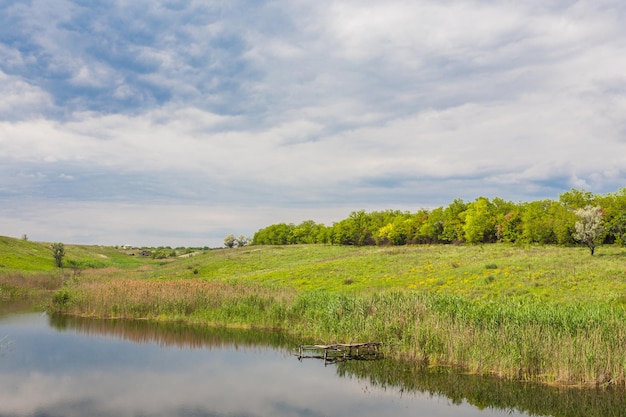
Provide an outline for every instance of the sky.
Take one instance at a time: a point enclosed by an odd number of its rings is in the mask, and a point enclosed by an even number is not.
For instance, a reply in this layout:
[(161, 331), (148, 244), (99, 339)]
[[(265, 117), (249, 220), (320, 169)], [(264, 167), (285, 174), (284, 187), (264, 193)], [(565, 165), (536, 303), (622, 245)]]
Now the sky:
[(311, 220), (330, 225), (357, 210), (414, 210), (446, 206), (458, 197), (470, 202), (481, 196), (519, 202), (552, 199), (573, 188), (604, 194), (626, 187), (626, 3), (620, 0), (481, 0), (329, 0), (219, 1), (169, 0), (0, 0), (0, 235), (79, 244), (158, 246), (222, 246), (226, 234), (250, 236), (267, 225)]

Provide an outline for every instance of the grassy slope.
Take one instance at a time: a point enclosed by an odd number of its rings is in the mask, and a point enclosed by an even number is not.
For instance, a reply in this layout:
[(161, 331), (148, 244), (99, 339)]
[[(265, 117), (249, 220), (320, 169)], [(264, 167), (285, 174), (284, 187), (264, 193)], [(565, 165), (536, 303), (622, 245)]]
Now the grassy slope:
[(0, 271), (23, 271), (21, 272), (35, 271), (40, 272), (54, 270), (54, 261), (48, 248), (45, 244), (21, 240), (0, 236)]
[[(113, 276), (143, 279), (199, 279), (204, 281), (243, 282), (289, 288), (299, 292), (315, 290), (352, 294), (391, 290), (416, 290), (422, 292), (460, 295), (466, 298), (480, 300), (507, 299), (530, 299), (554, 302), (600, 302), (612, 301), (626, 304), (626, 250), (613, 247), (601, 247), (593, 258), (585, 248), (539, 247), (520, 247), (497, 244), (482, 246), (471, 246), (355, 247), (314, 245), (282, 246), (258, 246), (202, 252), (195, 256), (164, 260), (155, 260), (134, 256), (113, 247), (66, 245), (65, 265), (78, 266), (82, 280), (108, 279)], [(47, 243), (33, 242), (0, 236), (0, 277), (15, 276), (52, 276), (61, 273), (55, 266)], [(63, 273), (70, 274), (74, 268), (69, 267)]]
[[(415, 290), (427, 292), (457, 294), (471, 299), (488, 300), (496, 298), (589, 302), (613, 300), (626, 302), (626, 251), (620, 248), (601, 247), (593, 258), (585, 248), (542, 247), (538, 246), (520, 247), (497, 244), (481, 246), (458, 246), (444, 245), (401, 247), (355, 247), (312, 245), (282, 246), (255, 246), (236, 249), (213, 250), (189, 257), (164, 260), (155, 260), (129, 255), (113, 247), (66, 245), (65, 264), (79, 266), (83, 275), (95, 279), (108, 277), (112, 271), (124, 271), (124, 276), (149, 279), (199, 279), (207, 281), (246, 282), (291, 288), (299, 291), (320, 290), (350, 294), (386, 290)], [(33, 242), (0, 236), (0, 275), (17, 274), (54, 274), (59, 272), (55, 266), (47, 243)]]
[[(7, 237), (0, 236), (0, 273), (15, 273), (34, 272), (38, 273), (53, 272), (58, 270), (54, 262), (50, 248), (50, 243), (28, 241)], [(97, 268), (116, 267), (125, 268), (143, 265), (147, 261), (142, 258), (129, 256), (124, 252), (113, 247), (101, 246), (65, 245), (66, 255), (63, 262), (67, 265), (73, 263), (82, 268)]]
[(65, 245), (66, 253), (64, 264), (68, 266), (63, 269), (57, 268), (53, 259), (49, 243), (28, 241), (7, 237), (0, 236), (0, 300), (5, 299), (43, 297), (52, 290), (59, 289), (65, 279), (80, 274), (86, 269), (88, 275), (98, 271), (106, 270), (113, 271), (122, 269), (133, 271), (151, 261), (143, 258), (131, 257), (127, 254), (112, 247), (75, 245)]
[(497, 244), (485, 246), (453, 246), (371, 247), (307, 246), (275, 247), (269, 246), (213, 251), (191, 258), (161, 265), (150, 273), (151, 277), (164, 279), (181, 278), (194, 278), (223, 281), (246, 281), (288, 287), (301, 291), (316, 290), (351, 293), (385, 290), (412, 289), (428, 292), (456, 294), (473, 299), (537, 299), (549, 301), (562, 301), (591, 302), (613, 300), (626, 302), (626, 250), (603, 246), (593, 258), (585, 248), (537, 247), (517, 247)]

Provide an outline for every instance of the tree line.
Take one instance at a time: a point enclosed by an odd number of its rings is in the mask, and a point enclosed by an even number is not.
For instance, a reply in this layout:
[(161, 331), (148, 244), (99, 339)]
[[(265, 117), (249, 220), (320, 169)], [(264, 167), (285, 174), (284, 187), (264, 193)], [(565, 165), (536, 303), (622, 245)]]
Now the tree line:
[(498, 198), (479, 197), (470, 203), (457, 198), (447, 206), (433, 209), (421, 209), (415, 212), (392, 210), (367, 212), (363, 210), (351, 212), (348, 217), (329, 226), (308, 220), (297, 225), (292, 223), (279, 223), (262, 228), (255, 233), (251, 243), (257, 245), (281, 245), (319, 243), (345, 245), (392, 245), (470, 243), (474, 244), (504, 242), (510, 243), (571, 245), (582, 242), (590, 248), (592, 253), (596, 243), (624, 245), (626, 241), (626, 187), (614, 193), (598, 194), (576, 189), (562, 193), (557, 200), (546, 200), (516, 203)]

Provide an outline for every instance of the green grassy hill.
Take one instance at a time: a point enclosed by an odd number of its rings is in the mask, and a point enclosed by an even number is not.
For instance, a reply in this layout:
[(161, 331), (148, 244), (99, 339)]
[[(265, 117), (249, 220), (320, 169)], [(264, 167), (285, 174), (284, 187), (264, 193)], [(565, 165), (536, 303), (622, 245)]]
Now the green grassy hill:
[[(22, 273), (35, 272), (40, 273), (53, 271), (57, 270), (50, 248), (50, 243), (42, 242), (35, 242), (0, 236), (0, 273), (18, 272)], [(116, 267), (125, 268), (143, 265), (147, 261), (139, 257), (131, 257), (125, 252), (112, 247), (105, 246), (65, 245), (66, 254), (64, 261), (65, 267), (92, 268), (99, 268)]]
[(0, 236), (0, 300), (23, 298), (39, 298), (49, 296), (51, 291), (59, 289), (65, 280), (71, 277), (75, 278), (83, 273), (87, 276), (93, 275), (99, 271), (123, 269), (129, 271), (135, 270), (151, 261), (151, 259), (137, 256), (129, 256), (129, 253), (119, 250), (113, 247), (77, 245), (65, 245), (64, 269), (59, 269), (55, 264), (50, 247), (50, 243), (29, 241), (8, 237)]
[(463, 246), (446, 245), (391, 247), (366, 247), (307, 245), (283, 246), (254, 246), (235, 249), (214, 250), (197, 256), (164, 263), (149, 272), (146, 277), (165, 279), (197, 279), (228, 282), (250, 282), (292, 288), (299, 291), (320, 290), (343, 293), (351, 293), (393, 290), (416, 290), (424, 292), (456, 294), (472, 299), (534, 299), (550, 301), (626, 301), (626, 250), (614, 247), (602, 247), (593, 258), (586, 248), (543, 246), (518, 247), (501, 244), (479, 246)]
[[(626, 302), (626, 250), (611, 246), (601, 247), (595, 256), (590, 256), (586, 247), (514, 246), (504, 244), (478, 245), (430, 245), (395, 247), (364, 247), (319, 245), (257, 246), (196, 252), (190, 255), (158, 259), (129, 255), (133, 252), (104, 246), (66, 245), (65, 274), (79, 270), (84, 280), (105, 280), (123, 273), (127, 278), (168, 280), (177, 279), (228, 282), (247, 282), (267, 286), (285, 287), (299, 291), (321, 290), (339, 293), (363, 293), (392, 290), (416, 290), (423, 292), (460, 295), (470, 299), (534, 299), (556, 302), (611, 301)], [(0, 236), (0, 276), (58, 274), (48, 243), (33, 242)]]
[(0, 271), (20, 271), (24, 272), (31, 271), (49, 271), (55, 269), (55, 265), (48, 245), (43, 243), (34, 242), (12, 238), (0, 236)]

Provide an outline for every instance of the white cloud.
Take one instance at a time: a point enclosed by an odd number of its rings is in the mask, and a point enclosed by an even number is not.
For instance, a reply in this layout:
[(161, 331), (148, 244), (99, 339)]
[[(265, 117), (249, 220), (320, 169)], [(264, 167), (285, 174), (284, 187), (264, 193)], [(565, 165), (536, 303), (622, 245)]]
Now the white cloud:
[[(353, 412), (365, 417), (391, 413), (396, 416), (414, 415), (416, 409), (433, 416), (444, 407), (451, 408), (444, 397), (418, 392), (402, 392), (394, 387), (381, 387), (359, 378), (339, 378), (331, 367), (326, 368), (317, 363), (294, 365), (295, 358), (276, 358), (272, 352), (251, 352), (242, 347), (227, 346), (220, 349), (211, 349), (209, 354), (185, 351), (186, 359), (168, 350), (142, 352), (145, 360), (161, 363), (173, 359), (178, 365), (177, 369), (168, 370), (158, 366), (156, 370), (143, 369), (141, 360), (122, 370), (115, 363), (105, 370), (102, 366), (78, 371), (52, 372), (8, 373), (0, 375), (0, 386), (9, 386), (10, 390), (0, 392), (0, 413), (21, 416), (37, 414), (41, 410), (58, 415), (76, 416), (86, 412), (102, 416), (174, 416), (191, 414), (263, 416), (272, 415), (349, 415)], [(476, 415), (476, 407), (466, 405), (453, 405), (455, 415)], [(288, 395), (296, 384), (299, 389), (297, 395)]]
[(0, 101), (0, 120), (11, 120), (27, 118), (31, 117), (52, 108), (52, 101), (50, 95), (45, 91), (22, 80), (20, 77), (7, 75), (0, 70), (0, 95), (3, 97)]
[(60, 11), (43, 5), (33, 12), (27, 5), (12, 6), (8, 12), (29, 30), (17, 34), (23, 47), (0, 43), (0, 91), (7, 97), (0, 105), (0, 161), (4, 175), (0, 187), (16, 201), (38, 195), (55, 200), (54, 192), (76, 203), (112, 200), (126, 204), (169, 201), (184, 212), (193, 206), (230, 207), (270, 207), (275, 214), (248, 225), (252, 232), (270, 222), (284, 221), (279, 215), (301, 219), (306, 206), (337, 213), (339, 208), (417, 208), (485, 194), (518, 200), (556, 197), (564, 188), (584, 186), (594, 192), (614, 191), (625, 180), (626, 80), (621, 70), (626, 65), (623, 20), (626, 8), (616, 1), (493, 3), (466, 1), (313, 2), (301, 1), (250, 6), (235, 2), (217, 6), (186, 2), (174, 11), (151, 3), (113, 5), (108, 11), (65, 3)]

